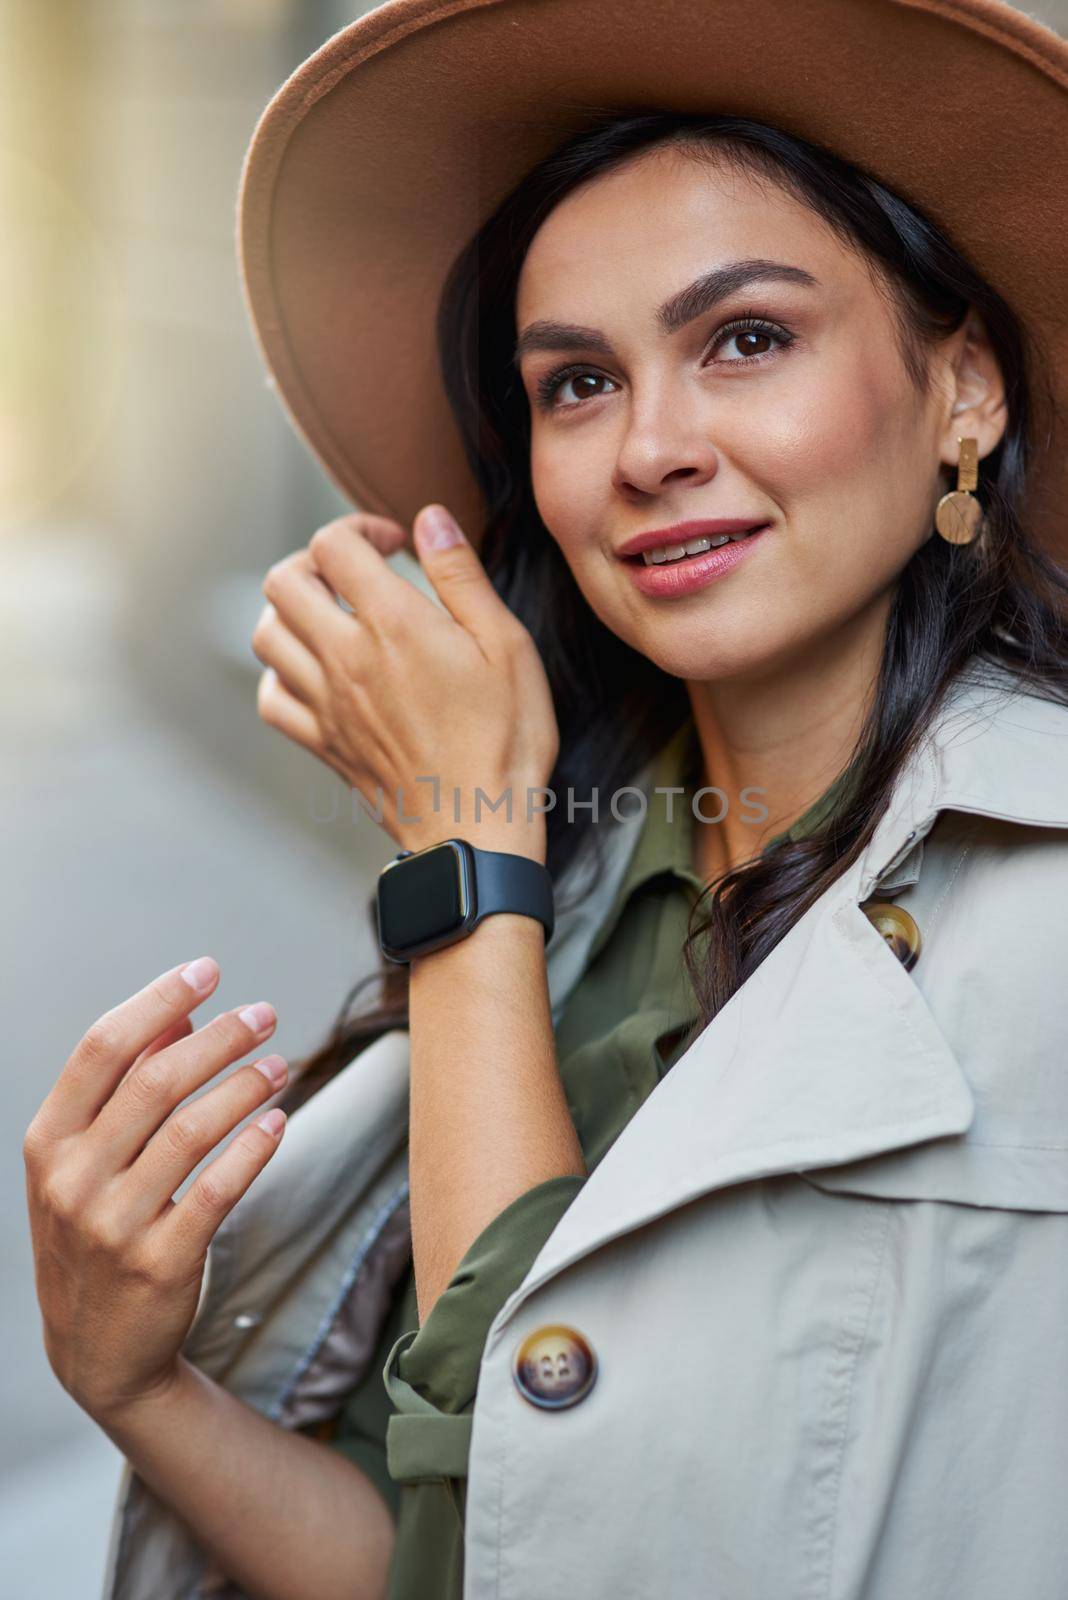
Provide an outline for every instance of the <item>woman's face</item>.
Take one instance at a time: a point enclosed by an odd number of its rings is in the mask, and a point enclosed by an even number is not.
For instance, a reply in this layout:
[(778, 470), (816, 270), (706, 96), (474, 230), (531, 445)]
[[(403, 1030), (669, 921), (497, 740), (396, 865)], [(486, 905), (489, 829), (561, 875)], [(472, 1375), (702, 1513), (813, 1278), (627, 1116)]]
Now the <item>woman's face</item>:
[[(520, 372), (532, 411), (531, 470), (537, 508), (592, 609), (611, 630), (674, 676), (704, 681), (785, 667), (840, 630), (881, 626), (889, 587), (933, 527), (934, 506), (949, 484), (938, 469), (956, 461), (955, 423), (951, 366), (937, 367), (929, 395), (921, 398), (904, 367), (890, 304), (863, 260), (788, 192), (729, 167), (660, 147), (566, 196), (541, 225), (524, 260), (516, 300)], [(670, 568), (620, 558), (620, 547), (642, 533), (709, 518), (768, 524), (751, 542), (732, 542)], [(789, 268), (788, 274), (755, 276), (742, 269), (713, 306), (698, 291), (659, 320), (656, 311), (704, 275), (756, 262)], [(961, 348), (964, 330), (944, 347)]]

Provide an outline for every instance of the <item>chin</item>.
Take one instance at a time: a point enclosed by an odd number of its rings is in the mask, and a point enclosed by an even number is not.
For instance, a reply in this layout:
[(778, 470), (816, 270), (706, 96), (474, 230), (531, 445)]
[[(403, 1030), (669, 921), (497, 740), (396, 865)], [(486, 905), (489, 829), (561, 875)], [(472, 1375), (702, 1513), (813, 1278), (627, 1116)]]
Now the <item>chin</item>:
[(711, 625), (709, 617), (684, 619), (676, 612), (670, 615), (665, 612), (660, 618), (637, 629), (631, 625), (622, 635), (628, 644), (667, 673), (678, 678), (706, 681), (743, 675), (760, 667), (767, 658), (766, 650), (754, 650), (752, 633), (734, 643), (723, 638), (722, 629)]
[(646, 638), (630, 641), (633, 647), (668, 675), (682, 680), (709, 681), (733, 676), (736, 671), (744, 671), (747, 663), (738, 664), (724, 657), (721, 651), (710, 652), (696, 646), (687, 649), (685, 640), (680, 638), (676, 630), (674, 637), (657, 640)]

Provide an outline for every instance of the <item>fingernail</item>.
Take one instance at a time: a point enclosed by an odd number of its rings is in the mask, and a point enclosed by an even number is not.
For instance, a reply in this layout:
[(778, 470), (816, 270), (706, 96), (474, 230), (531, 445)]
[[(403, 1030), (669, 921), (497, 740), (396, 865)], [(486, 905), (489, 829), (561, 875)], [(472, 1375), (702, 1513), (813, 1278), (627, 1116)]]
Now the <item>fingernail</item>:
[(217, 976), (218, 968), (213, 958), (208, 957), (199, 958), (182, 969), (180, 975), (187, 985), (197, 992), (205, 992)]
[(280, 1055), (271, 1055), (255, 1062), (256, 1069), (263, 1074), (274, 1087), (280, 1087), (289, 1074), (286, 1061)]
[(261, 1002), (241, 1009), (238, 1014), (241, 1021), (255, 1034), (263, 1033), (275, 1022), (275, 1014), (273, 1008), (267, 1002)]
[(420, 518), (420, 542), (430, 549), (442, 549), (450, 547), (461, 542), (463, 535), (456, 521), (443, 507), (432, 506), (424, 510)]
[(279, 1136), (286, 1122), (286, 1115), (280, 1108), (274, 1107), (257, 1120), (257, 1125), (262, 1128), (273, 1137)]

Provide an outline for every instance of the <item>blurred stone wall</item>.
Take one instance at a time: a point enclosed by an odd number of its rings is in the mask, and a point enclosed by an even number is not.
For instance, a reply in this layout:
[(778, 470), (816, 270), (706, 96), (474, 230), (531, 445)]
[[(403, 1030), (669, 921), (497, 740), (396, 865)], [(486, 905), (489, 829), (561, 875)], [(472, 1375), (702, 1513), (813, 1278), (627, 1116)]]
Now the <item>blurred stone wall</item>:
[[(348, 508), (291, 430), (266, 380), (241, 296), (235, 253), (235, 208), (242, 160), (256, 122), (271, 95), (310, 52), (365, 7), (315, 0), (0, 0), (0, 195), (7, 203), (8, 248), (0, 247), (0, 285), (26, 312), (9, 316), (0, 345), (17, 361), (18, 433), (5, 432), (5, 408), (15, 405), (0, 382), (0, 479), (8, 522), (46, 542), (83, 534), (114, 551), (124, 588), (117, 626), (139, 691), (180, 734), (275, 800), (299, 827), (338, 779), (257, 719), (254, 694), (261, 669), (247, 642), (264, 601), (258, 585), (271, 562), (305, 543), (318, 525)], [(349, 855), (353, 828), (318, 829)], [(4, 484), (5, 444), (20, 473)]]
[(84, 8), (91, 68), (86, 124), (92, 148), (92, 205), (121, 269), (127, 341), (125, 373), (108, 438), (97, 457), (93, 499), (98, 518), (123, 541), (131, 578), (126, 627), (132, 663), (157, 703), (221, 760), (276, 797), (297, 822), (306, 826), (309, 786), (321, 788), (331, 775), (257, 719), (254, 701), (260, 668), (247, 641), (264, 602), (257, 585), (269, 564), (307, 541), (315, 527), (347, 508), (292, 431), (266, 381), (241, 297), (234, 246), (235, 206), (242, 159), (260, 111), (286, 76), (339, 25), (336, 6), (298, 0), (116, 0)]

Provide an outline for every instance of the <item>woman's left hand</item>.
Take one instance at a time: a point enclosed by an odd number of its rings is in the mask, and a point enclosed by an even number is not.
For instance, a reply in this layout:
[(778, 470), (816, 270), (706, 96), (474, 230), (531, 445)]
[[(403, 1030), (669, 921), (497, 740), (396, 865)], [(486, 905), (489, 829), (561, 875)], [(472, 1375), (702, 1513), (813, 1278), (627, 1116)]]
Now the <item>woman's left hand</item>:
[[(263, 720), (322, 760), (377, 811), (381, 787), (382, 827), (404, 848), (416, 850), (458, 833), (488, 847), (543, 856), (545, 794), (532, 793), (533, 820), (528, 814), (528, 793), (545, 787), (558, 757), (559, 735), (547, 676), (532, 636), (494, 591), (474, 547), (461, 535), (451, 544), (434, 545), (436, 505), (421, 509), (413, 523), (417, 553), (442, 607), (391, 568), (385, 558), (405, 545), (406, 530), (394, 520), (362, 512), (340, 517), (316, 531), (306, 547), (270, 567), (262, 586), (268, 602), (252, 635), (252, 650), (267, 669), (260, 681), (256, 709)], [(511, 827), (507, 803), (494, 813), (484, 797), (475, 820), (476, 788), (491, 802), (511, 789)]]

